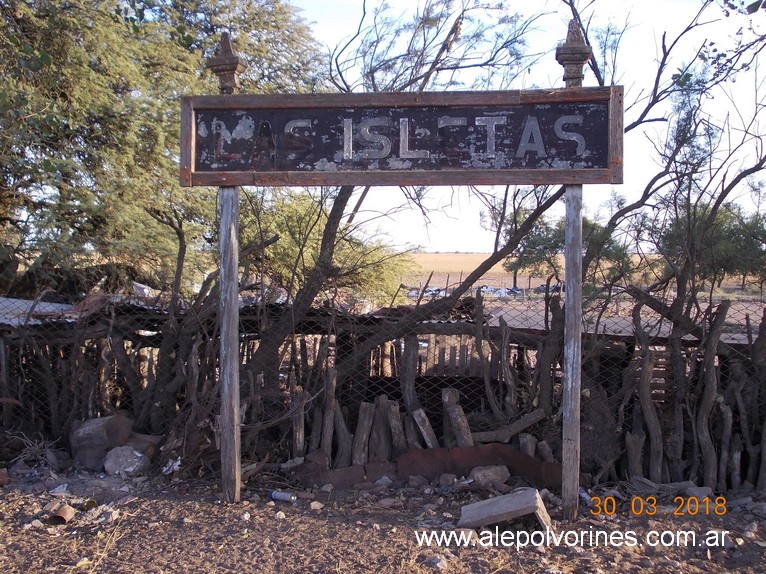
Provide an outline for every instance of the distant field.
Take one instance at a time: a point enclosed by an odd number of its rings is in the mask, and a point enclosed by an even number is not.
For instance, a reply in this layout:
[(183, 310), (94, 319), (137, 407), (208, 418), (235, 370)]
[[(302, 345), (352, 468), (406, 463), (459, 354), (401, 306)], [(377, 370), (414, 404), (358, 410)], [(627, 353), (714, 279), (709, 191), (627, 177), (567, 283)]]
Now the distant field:
[[(432, 271), (433, 275), (429, 286), (440, 287), (451, 286), (457, 283), (490, 255), (486, 253), (417, 253), (412, 255), (413, 259), (420, 268), (415, 274), (404, 277), (404, 282), (407, 286), (414, 287), (423, 286)], [(512, 287), (513, 279), (512, 275), (502, 268), (502, 264), (497, 264), (486, 274), (482, 278), (478, 285), (484, 284), (495, 287)], [(527, 288), (529, 278), (525, 275), (519, 275), (518, 282), (520, 287)], [(545, 280), (532, 277), (532, 287)]]

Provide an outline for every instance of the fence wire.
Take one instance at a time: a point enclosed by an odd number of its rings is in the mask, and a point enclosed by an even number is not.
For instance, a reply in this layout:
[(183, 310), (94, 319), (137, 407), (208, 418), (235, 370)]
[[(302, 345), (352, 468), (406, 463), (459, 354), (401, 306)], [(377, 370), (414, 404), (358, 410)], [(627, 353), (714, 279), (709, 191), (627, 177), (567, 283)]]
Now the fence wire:
[[(415, 293), (409, 304), (356, 316), (328, 306), (316, 308), (296, 322), (287, 341), (276, 349), (277, 369), (263, 369), (258, 357), (262, 331), (290, 310), (281, 304), (241, 306), (241, 389), (244, 457), (257, 459), (274, 452), (286, 459), (323, 447), (336, 467), (355, 462), (342, 452), (344, 442), (357, 440), (366, 416), (382, 408), (394, 413), (391, 426), (374, 421), (391, 442), (400, 423), (408, 440), (382, 452), (391, 461), (403, 447), (454, 446), (460, 443), (447, 413), (450, 405), (458, 404), (474, 442), (510, 442), (528, 449), (530, 437), (541, 446), (531, 453), (547, 458), (560, 457), (563, 335), (563, 297), (560, 291), (489, 289), (485, 287), (430, 316), (417, 316), (422, 306), (449, 293)], [(672, 300), (638, 300), (633, 293), (624, 292), (583, 301), (582, 420), (583, 469), (602, 480), (642, 474), (658, 480), (701, 479), (708, 454), (697, 424), (705, 419), (718, 466), (717, 483), (726, 486), (765, 481), (760, 454), (766, 412), (766, 307), (759, 297), (707, 301), (696, 305), (694, 315), (672, 316)], [(204, 465), (215, 459), (218, 376), (217, 302), (212, 300), (169, 307), (160, 300), (95, 295), (75, 305), (0, 298), (0, 393), (3, 430), (55, 438), (65, 445), (74, 422), (120, 412), (130, 416), (137, 431), (163, 437), (188, 459)], [(434, 434), (436, 445), (415, 421), (414, 412), (420, 410)], [(333, 433), (324, 437), (328, 409), (338, 409)]]

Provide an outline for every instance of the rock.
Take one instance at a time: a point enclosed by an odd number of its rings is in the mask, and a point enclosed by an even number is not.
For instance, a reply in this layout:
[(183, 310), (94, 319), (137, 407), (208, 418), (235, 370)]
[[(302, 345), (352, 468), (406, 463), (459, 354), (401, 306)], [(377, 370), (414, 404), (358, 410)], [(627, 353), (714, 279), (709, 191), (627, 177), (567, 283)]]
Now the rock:
[(482, 488), (492, 488), (498, 485), (504, 484), (511, 475), (507, 467), (503, 465), (485, 466), (473, 468), (470, 473), (469, 478), (473, 480), (475, 485)]
[(440, 555), (436, 555), (426, 560), (426, 565), (439, 570), (444, 570), (448, 568), (449, 564), (445, 557)]
[(429, 480), (421, 475), (409, 475), (407, 483), (409, 487), (414, 488), (420, 489), (421, 488), (426, 487), (430, 484)]
[(52, 495), (57, 497), (60, 496), (70, 496), (69, 488), (68, 483), (64, 483), (59, 485), (48, 491)]
[(322, 502), (316, 501), (312, 501), (309, 506), (311, 510), (316, 511), (321, 510), (325, 506)]
[(149, 461), (147, 457), (139, 451), (130, 446), (120, 446), (110, 450), (105, 457), (103, 465), (106, 473), (113, 476), (128, 477), (135, 477), (143, 474), (149, 469)]
[(451, 487), (456, 483), (457, 479), (456, 475), (448, 473), (442, 473), (439, 478), (439, 483), (440, 487)]
[(286, 519), (286, 516), (284, 512), (282, 511), (277, 511), (279, 512), (275, 513), (275, 519), (279, 520), (283, 520)]
[(383, 498), (377, 503), (386, 508), (401, 507), (402, 505), (402, 500), (395, 498)]
[(766, 503), (762, 502), (754, 502), (746, 506), (748, 511), (757, 516), (762, 518), (766, 518)]
[(367, 480), (375, 482), (384, 477), (398, 477), (396, 463), (384, 462), (369, 462), (364, 465), (364, 472)]
[(386, 477), (385, 475), (380, 478), (373, 483), (377, 487), (387, 488), (386, 489), (393, 487), (393, 480), (387, 476)]
[(142, 434), (133, 432), (124, 446), (131, 446), (140, 452), (150, 460), (153, 460), (159, 452), (158, 446), (162, 439), (162, 436)]
[(31, 474), (34, 472), (24, 461), (20, 460), (12, 465), (8, 470), (9, 476), (22, 476)]
[(99, 471), (103, 468), (104, 458), (109, 450), (116, 447), (125, 445), (131, 436), (133, 421), (122, 413), (114, 415), (91, 419), (82, 422), (76, 421), (70, 434), (70, 443), (72, 450), (75, 464), (88, 470)]
[(746, 497), (734, 499), (733, 500), (727, 499), (727, 508), (736, 508), (746, 506), (753, 502), (751, 495)]
[(701, 487), (695, 486), (686, 488), (684, 492), (687, 497), (694, 497), (701, 501), (713, 495), (713, 490), (711, 487), (703, 486)]

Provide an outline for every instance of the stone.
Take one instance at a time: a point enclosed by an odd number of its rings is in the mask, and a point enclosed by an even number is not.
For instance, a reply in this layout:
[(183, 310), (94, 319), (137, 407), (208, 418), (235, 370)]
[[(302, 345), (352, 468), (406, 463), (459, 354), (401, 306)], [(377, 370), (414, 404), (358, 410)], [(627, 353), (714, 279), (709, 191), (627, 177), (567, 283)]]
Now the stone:
[(746, 496), (746, 497), (734, 499), (732, 501), (731, 499), (727, 500), (727, 508), (737, 508), (746, 506), (754, 501), (751, 496)]
[(23, 460), (19, 460), (11, 466), (8, 470), (9, 476), (23, 476), (31, 474), (34, 472)]
[(163, 436), (142, 434), (133, 432), (124, 446), (131, 446), (140, 452), (150, 460), (154, 460), (159, 452), (159, 444), (163, 437)]
[(495, 466), (483, 466), (474, 468), (470, 473), (469, 479), (473, 480), (475, 486), (483, 488), (492, 488), (505, 483), (511, 477), (507, 467), (503, 465), (497, 465)]
[(393, 484), (393, 480), (387, 476), (384, 475), (373, 483), (377, 487), (378, 487), (387, 488), (385, 489), (391, 488)]
[(409, 487), (414, 488), (420, 488), (428, 486), (430, 484), (429, 480), (421, 475), (409, 475), (407, 483)]
[(713, 490), (711, 487), (703, 486), (701, 487), (695, 486), (686, 488), (684, 492), (686, 497), (694, 497), (701, 501), (713, 495)]
[(130, 446), (120, 446), (112, 449), (107, 453), (103, 463), (105, 472), (111, 476), (128, 477), (135, 477), (143, 475), (148, 469), (150, 464), (148, 458), (141, 452)]
[(762, 518), (766, 518), (766, 502), (754, 502), (745, 506), (749, 512), (757, 516)]
[(70, 443), (75, 464), (88, 470), (99, 471), (103, 469), (104, 458), (110, 449), (125, 445), (131, 436), (133, 421), (123, 414), (118, 414), (81, 421), (75, 421), (70, 436)]
[(438, 570), (444, 570), (448, 568), (449, 564), (447, 560), (441, 555), (438, 555), (433, 557), (426, 560), (426, 564), (431, 567)]
[(456, 483), (457, 479), (456, 475), (449, 473), (444, 473), (439, 476), (439, 483), (440, 487), (448, 487), (452, 486)]
[(384, 477), (397, 477), (397, 467), (395, 463), (385, 462), (369, 462), (364, 465), (364, 472), (368, 481), (376, 482), (378, 480)]
[(384, 498), (380, 500), (377, 503), (385, 508), (402, 507), (402, 500), (395, 498)]

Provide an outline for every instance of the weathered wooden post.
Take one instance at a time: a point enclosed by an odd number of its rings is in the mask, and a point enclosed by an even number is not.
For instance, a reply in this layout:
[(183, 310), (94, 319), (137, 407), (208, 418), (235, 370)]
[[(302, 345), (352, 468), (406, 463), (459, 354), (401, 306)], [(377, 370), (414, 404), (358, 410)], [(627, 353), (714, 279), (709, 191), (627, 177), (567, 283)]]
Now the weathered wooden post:
[[(235, 186), (221, 186), (218, 195), (220, 220), (219, 232), (220, 250), (220, 291), (219, 306), (220, 328), (220, 374), (221, 386), (220, 437), (222, 472), (222, 487), (224, 500), (228, 502), (240, 501), (241, 474), (240, 392), (239, 387), (239, 315), (238, 284), (239, 188)], [(244, 60), (234, 53), (228, 33), (223, 33), (216, 55), (206, 62), (206, 66), (218, 76), (220, 94), (225, 95), (233, 94), (238, 88), (238, 76), (247, 68)]]
[[(578, 504), (580, 453), (580, 416), (582, 285), (582, 185), (567, 185), (565, 196), (566, 210), (565, 250), (565, 269), (566, 275), (565, 298), (564, 367), (562, 451), (563, 473), (562, 480), (563, 520), (575, 520)], [(566, 88), (580, 88), (584, 77), (583, 68), (593, 51), (585, 43), (578, 24), (575, 20), (570, 20), (566, 42), (556, 49), (556, 59), (565, 69), (564, 79)]]

